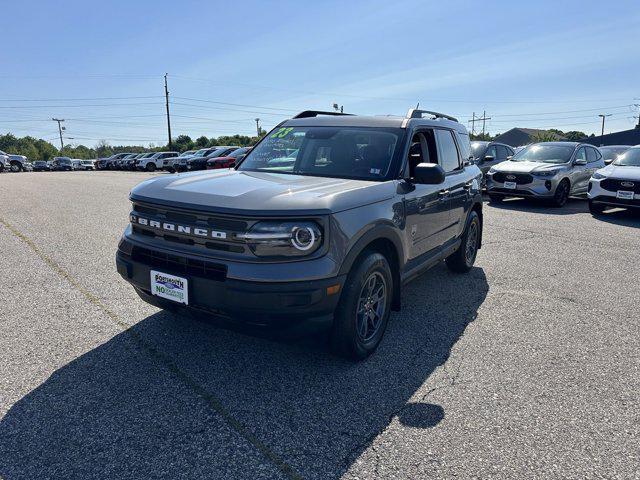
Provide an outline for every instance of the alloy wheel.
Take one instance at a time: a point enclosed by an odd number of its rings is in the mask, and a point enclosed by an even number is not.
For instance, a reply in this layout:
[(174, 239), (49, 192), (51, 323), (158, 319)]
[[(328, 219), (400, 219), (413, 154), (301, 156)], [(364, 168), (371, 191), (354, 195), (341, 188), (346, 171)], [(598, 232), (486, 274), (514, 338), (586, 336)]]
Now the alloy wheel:
[(356, 315), (356, 325), (358, 335), (362, 341), (366, 342), (372, 339), (379, 331), (385, 312), (387, 301), (387, 285), (385, 280), (380, 272), (372, 272), (364, 283), (359, 296)]

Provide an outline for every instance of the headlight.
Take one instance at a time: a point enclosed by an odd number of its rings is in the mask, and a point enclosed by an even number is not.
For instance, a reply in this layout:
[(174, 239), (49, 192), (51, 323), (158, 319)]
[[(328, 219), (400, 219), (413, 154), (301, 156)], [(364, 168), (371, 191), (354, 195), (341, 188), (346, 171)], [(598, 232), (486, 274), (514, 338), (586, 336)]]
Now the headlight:
[(606, 178), (606, 175), (600, 174), (602, 173), (594, 172), (592, 176), (592, 179), (599, 180)]
[(540, 177), (551, 177), (555, 176), (558, 172), (557, 170), (553, 170), (551, 171), (535, 171), (531, 173), (534, 175)]
[(496, 173), (498, 171), (493, 167), (491, 167), (488, 172), (489, 175), (492, 175)]
[(238, 234), (237, 238), (242, 239), (247, 243), (254, 254), (258, 256), (301, 256), (308, 255), (316, 251), (322, 243), (322, 231), (319, 225), (312, 221), (290, 222), (276, 222), (266, 221), (257, 223), (246, 234)]

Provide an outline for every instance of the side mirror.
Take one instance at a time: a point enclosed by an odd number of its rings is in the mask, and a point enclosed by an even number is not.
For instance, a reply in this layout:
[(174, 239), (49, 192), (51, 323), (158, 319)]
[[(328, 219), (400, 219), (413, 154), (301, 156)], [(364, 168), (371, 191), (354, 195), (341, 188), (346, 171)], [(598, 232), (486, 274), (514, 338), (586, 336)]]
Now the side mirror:
[(420, 163), (415, 167), (414, 178), (414, 182), (418, 184), (422, 184), (435, 185), (443, 183), (445, 180), (445, 172), (441, 166), (437, 164), (427, 163)]
[(574, 165), (585, 165), (587, 164), (587, 160), (585, 159), (577, 159), (574, 161)]
[(486, 162), (490, 162), (495, 160), (495, 157), (491, 155), (486, 155), (483, 160)]
[(513, 157), (513, 155), (510, 155), (506, 157), (507, 162), (508, 161), (511, 161)]

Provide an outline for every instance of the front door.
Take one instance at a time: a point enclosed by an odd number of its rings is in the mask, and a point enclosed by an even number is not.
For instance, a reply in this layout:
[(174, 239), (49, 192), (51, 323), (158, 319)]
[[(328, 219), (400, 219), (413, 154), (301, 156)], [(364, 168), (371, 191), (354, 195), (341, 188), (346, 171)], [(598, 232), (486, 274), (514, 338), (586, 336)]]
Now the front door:
[[(411, 190), (404, 197), (406, 217), (406, 231), (409, 237), (410, 253), (411, 259), (415, 259), (432, 251), (444, 243), (450, 222), (450, 205), (449, 192), (444, 184), (440, 185), (425, 185), (409, 182)], [(437, 152), (435, 144), (435, 138), (433, 130), (426, 130), (414, 134), (409, 152), (408, 164), (409, 168), (409, 177), (413, 178), (414, 167), (420, 163), (437, 163)]]

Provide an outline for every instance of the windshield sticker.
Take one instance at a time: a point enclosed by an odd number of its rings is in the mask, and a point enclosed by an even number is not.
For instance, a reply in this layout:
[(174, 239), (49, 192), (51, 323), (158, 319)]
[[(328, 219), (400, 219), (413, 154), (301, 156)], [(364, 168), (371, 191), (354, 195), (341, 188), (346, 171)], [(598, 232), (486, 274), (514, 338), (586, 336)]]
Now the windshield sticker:
[(272, 138), (285, 138), (293, 129), (293, 127), (282, 127), (277, 130), (271, 137)]
[(371, 168), (370, 171), (371, 174), (380, 174), (381, 170), (376, 168)]

